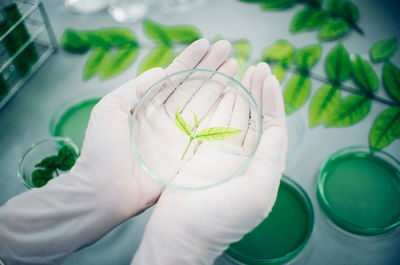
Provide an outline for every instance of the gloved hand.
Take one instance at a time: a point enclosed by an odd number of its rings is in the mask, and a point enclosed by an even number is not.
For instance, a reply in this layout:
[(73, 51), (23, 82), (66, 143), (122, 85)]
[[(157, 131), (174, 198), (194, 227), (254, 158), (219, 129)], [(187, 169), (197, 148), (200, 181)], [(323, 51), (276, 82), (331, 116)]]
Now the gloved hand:
[[(251, 164), (243, 174), (217, 186), (200, 190), (181, 190), (168, 188), (163, 191), (148, 223), (140, 246), (132, 262), (133, 265), (152, 264), (212, 264), (216, 257), (224, 251), (230, 243), (237, 241), (256, 226), (267, 216), (275, 202), (281, 175), (284, 169), (287, 141), (287, 136), (283, 103), (279, 83), (265, 63), (260, 63), (256, 67), (252, 67), (246, 72), (243, 83), (251, 92), (262, 111), (263, 125), (263, 131), (260, 144)], [(213, 174), (224, 174), (225, 170), (229, 171), (234, 164), (230, 164), (224, 157), (240, 161), (240, 157), (248, 155), (247, 148), (254, 144), (255, 135), (251, 125), (246, 134), (238, 135), (236, 139), (229, 140), (224, 144), (231, 144), (236, 151), (241, 148), (242, 152), (238, 154), (222, 153), (218, 150), (212, 151), (212, 142), (200, 145), (199, 149), (176, 177), (172, 180), (172, 184), (182, 182), (202, 168)], [(235, 110), (246, 109), (228, 93), (222, 100), (211, 122), (219, 125), (234, 124), (240, 128), (248, 124), (248, 112)], [(222, 162), (218, 167), (208, 168), (211, 164), (201, 153), (211, 149), (210, 153), (217, 152)], [(195, 158), (200, 155), (200, 159)]]
[(145, 174), (137, 163), (131, 151), (129, 135), (132, 111), (147, 88), (167, 74), (201, 65), (206, 68), (217, 68), (224, 63), (229, 53), (230, 46), (225, 40), (210, 46), (207, 40), (203, 39), (193, 43), (175, 59), (166, 70), (159, 68), (150, 70), (107, 95), (97, 104), (92, 112), (82, 149), (81, 155), (76, 164), (69, 173), (52, 180), (44, 188), (30, 190), (10, 200), (0, 208), (0, 259), (7, 264), (58, 264), (74, 251), (95, 241), (120, 223), (144, 210), (156, 202), (164, 187)]

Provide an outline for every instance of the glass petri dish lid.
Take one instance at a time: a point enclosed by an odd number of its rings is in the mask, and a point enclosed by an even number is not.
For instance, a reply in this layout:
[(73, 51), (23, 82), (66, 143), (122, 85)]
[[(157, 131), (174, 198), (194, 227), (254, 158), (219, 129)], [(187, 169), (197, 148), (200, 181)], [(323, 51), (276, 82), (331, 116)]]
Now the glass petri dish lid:
[(297, 256), (305, 246), (312, 234), (314, 223), (314, 214), (311, 202), (305, 191), (294, 181), (287, 176), (283, 176), (281, 180), (276, 202), (270, 214), (257, 227), (247, 234), (239, 241), (231, 244), (225, 252), (227, 256), (239, 263), (256, 265), (263, 264), (280, 264), (285, 263)]
[(383, 234), (388, 232), (399, 226), (400, 222), (400, 163), (391, 155), (383, 151), (377, 151), (371, 152), (368, 147), (358, 146), (352, 146), (340, 150), (331, 155), (325, 162), (322, 167), (318, 176), (317, 193), (318, 202), (326, 215), (338, 226), (346, 231), (360, 235), (374, 235)]
[(260, 140), (262, 129), (261, 115), (254, 99), (247, 89), (238, 81), (224, 73), (206, 69), (189, 69), (169, 75), (150, 86), (138, 103), (133, 113), (131, 127), (131, 146), (137, 160), (146, 173), (164, 185), (170, 187), (185, 189), (198, 189), (211, 187), (235, 177), (245, 169), (253, 157)]

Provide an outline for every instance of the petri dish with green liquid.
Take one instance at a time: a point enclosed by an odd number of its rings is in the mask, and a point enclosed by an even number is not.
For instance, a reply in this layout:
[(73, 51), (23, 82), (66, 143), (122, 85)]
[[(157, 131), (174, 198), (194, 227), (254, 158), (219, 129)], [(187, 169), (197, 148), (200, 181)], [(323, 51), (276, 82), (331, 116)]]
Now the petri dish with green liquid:
[(247, 234), (239, 241), (231, 244), (225, 253), (234, 260), (240, 263), (255, 265), (262, 264), (282, 264), (287, 262), (299, 254), (307, 243), (312, 233), (314, 222), (314, 215), (311, 201), (303, 189), (294, 181), (288, 177), (284, 176), (281, 181), (275, 205), (267, 218), (262, 221), (257, 227)]
[(356, 146), (343, 149), (336, 152), (327, 159), (319, 173), (317, 189), (317, 196), (319, 204), (325, 213), (336, 225), (349, 232), (361, 235), (376, 235), (386, 233), (400, 225), (400, 163), (388, 153), (381, 151), (377, 151), (371, 152), (368, 147)]
[(59, 137), (68, 137), (78, 146), (79, 150), (82, 146), (85, 135), (86, 130), (89, 120), (91, 112), (94, 106), (100, 101), (101, 97), (92, 97), (94, 98), (76, 100), (67, 105), (62, 107), (56, 114), (53, 118), (50, 127), (50, 132), (52, 136)]

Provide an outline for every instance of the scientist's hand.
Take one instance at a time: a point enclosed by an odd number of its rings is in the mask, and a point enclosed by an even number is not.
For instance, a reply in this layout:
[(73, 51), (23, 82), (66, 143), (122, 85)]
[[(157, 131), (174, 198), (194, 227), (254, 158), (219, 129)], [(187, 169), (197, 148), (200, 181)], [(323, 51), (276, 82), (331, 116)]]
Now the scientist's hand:
[[(252, 162), (243, 174), (215, 187), (201, 190), (187, 190), (165, 189), (161, 196), (146, 228), (145, 233), (138, 251), (134, 257), (133, 264), (210, 264), (227, 248), (230, 243), (237, 241), (261, 222), (268, 214), (274, 204), (285, 162), (287, 143), (287, 137), (284, 108), (279, 83), (271, 73), (268, 66), (263, 62), (254, 67), (249, 68), (244, 78), (243, 83), (251, 92), (262, 112), (263, 124), (263, 131), (260, 144)], [(223, 144), (231, 144), (233, 148), (242, 150), (241, 152), (217, 154), (218, 150), (215, 151), (222, 163), (218, 168), (206, 168), (209, 165), (206, 158), (201, 159), (201, 152), (210, 152), (213, 143), (209, 146), (201, 144), (191, 160), (183, 167), (181, 172), (173, 179), (172, 183), (181, 182), (202, 167), (211, 174), (225, 174), (224, 170), (232, 170), (232, 166), (229, 162), (231, 158), (240, 163), (240, 159), (247, 159), (248, 151), (255, 143), (256, 135), (252, 127), (252, 122), (248, 120), (248, 106), (243, 106), (244, 102), (238, 102), (231, 94), (226, 94), (219, 105), (211, 121), (212, 124), (220, 125), (235, 124), (238, 128), (243, 129), (250, 124), (247, 133), (240, 134)]]

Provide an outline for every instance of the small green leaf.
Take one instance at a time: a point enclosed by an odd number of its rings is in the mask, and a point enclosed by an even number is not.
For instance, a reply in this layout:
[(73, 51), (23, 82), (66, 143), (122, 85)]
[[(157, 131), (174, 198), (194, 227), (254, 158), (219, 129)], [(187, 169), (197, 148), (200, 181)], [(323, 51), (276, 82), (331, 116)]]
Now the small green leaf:
[(190, 26), (175, 26), (171, 27), (165, 28), (165, 32), (168, 38), (172, 41), (177, 43), (186, 44), (190, 44), (195, 41), (201, 38), (201, 35), (197, 28)]
[(195, 139), (208, 141), (219, 140), (229, 137), (233, 136), (241, 132), (241, 130), (235, 128), (227, 127), (211, 127), (213, 128), (208, 128), (201, 131), (195, 136)]
[(387, 61), (384, 65), (383, 67), (382, 74), (383, 83), (386, 90), (389, 95), (395, 100), (400, 103), (400, 69), (391, 62)]
[(321, 55), (322, 50), (322, 46), (320, 44), (317, 44), (313, 45), (309, 45), (304, 47), (297, 50), (294, 56), (294, 60), (296, 64), (300, 69), (308, 71), (309, 70), (316, 64), (319, 59)]
[(32, 183), (34, 187), (41, 187), (47, 184), (47, 182), (53, 178), (53, 172), (52, 170), (44, 169), (38, 169), (32, 172)]
[(343, 44), (339, 43), (329, 52), (326, 58), (325, 65), (326, 73), (330, 79), (336, 82), (342, 82), (346, 80), (350, 76), (351, 72), (351, 63), (349, 55), (346, 49)]
[(36, 167), (43, 168), (51, 170), (51, 169), (55, 169), (57, 166), (56, 162), (57, 158), (57, 156), (50, 156), (45, 158), (39, 163), (34, 166)]
[(179, 106), (177, 106), (175, 114), (175, 123), (178, 128), (184, 133), (189, 136), (191, 136), (191, 128), (189, 124), (185, 122), (182, 116), (180, 115), (179, 110)]
[(392, 39), (388, 39), (375, 42), (371, 48), (369, 53), (371, 58), (372, 62), (376, 63), (384, 61), (388, 59), (394, 54), (397, 49), (397, 39), (395, 38), (390, 38)]
[(368, 92), (372, 92), (376, 91), (379, 85), (379, 81), (377, 76), (371, 65), (359, 55), (356, 55), (353, 61), (352, 68), (352, 72), (355, 80), (362, 88)]
[(298, 0), (298, 2), (303, 2), (307, 3), (307, 4), (317, 8), (320, 8), (322, 5), (322, 1), (324, 0)]
[(309, 112), (310, 126), (312, 128), (321, 123), (325, 121), (330, 112), (332, 112), (335, 108), (340, 102), (340, 92), (338, 88), (331, 85), (332, 84), (327, 84), (320, 88), (314, 95), (311, 101), (310, 106)]
[(72, 148), (72, 147), (65, 145), (59, 150), (56, 161), (57, 168), (64, 171), (68, 170), (72, 168), (76, 161), (77, 155), (73, 149)]
[(386, 147), (392, 143), (396, 139), (400, 139), (400, 109), (399, 105), (394, 107), (390, 107), (381, 112), (374, 122), (371, 128), (369, 135), (369, 144), (372, 149), (382, 149)]
[(280, 39), (275, 42), (271, 45), (265, 48), (262, 54), (263, 58), (264, 61), (269, 62), (274, 62), (278, 61), (281, 62), (285, 61), (285, 63), (289, 64), (291, 63), (291, 59), (290, 59), (295, 49), (294, 48), (287, 40)]
[(289, 29), (291, 33), (298, 33), (310, 30), (312, 30), (320, 28), (324, 22), (329, 18), (328, 14), (324, 11), (317, 8), (307, 7), (299, 11), (293, 16)]
[(145, 19), (143, 22), (143, 29), (146, 35), (153, 40), (158, 43), (161, 43), (167, 46), (170, 46), (170, 40), (162, 25), (159, 24), (149, 19)]
[(267, 0), (269, 1), (264, 1), (264, 2), (261, 6), (262, 9), (265, 10), (269, 10), (274, 11), (283, 10), (289, 8), (293, 6), (297, 3), (297, 0)]
[(282, 82), (283, 81), (286, 74), (286, 68), (281, 65), (283, 64), (279, 63), (273, 66), (272, 67), (272, 71), (275, 76), (278, 80), (280, 82)]
[(318, 39), (322, 41), (324, 41), (333, 40), (341, 37), (348, 33), (350, 29), (350, 27), (347, 22), (340, 18), (333, 18), (335, 19), (330, 19), (326, 21), (322, 24), (321, 28), (318, 34)]
[(196, 127), (200, 126), (199, 125), (199, 123), (197, 115), (193, 112), (192, 112), (194, 116), (194, 122)]
[(87, 80), (91, 78), (97, 74), (102, 71), (103, 68), (107, 62), (108, 58), (108, 52), (110, 52), (102, 47), (99, 47), (94, 49), (86, 63), (83, 74), (83, 80)]
[(329, 0), (327, 4), (327, 9), (329, 13), (333, 16), (339, 16), (341, 12), (341, 6), (343, 2), (342, 0)]
[(251, 50), (251, 46), (249, 42), (246, 40), (237, 40), (239, 41), (235, 41), (232, 45), (233, 51), (233, 57), (236, 59), (237, 63), (237, 75), (240, 80), (246, 69), (246, 65), (250, 57)]
[(353, 24), (356, 23), (359, 18), (359, 11), (356, 5), (353, 3), (349, 1), (345, 1), (341, 3), (339, 13), (340, 16), (349, 23)]
[(336, 104), (334, 110), (329, 112), (327, 119), (326, 127), (345, 127), (350, 126), (360, 121), (365, 117), (366, 117), (370, 109), (371, 105), (371, 100), (367, 96), (363, 95), (352, 94), (348, 96), (339, 103), (341, 104)]
[(86, 33), (82, 31), (79, 31), (71, 29), (66, 29), (63, 34), (61, 38), (60, 43), (63, 48), (64, 49), (70, 52), (79, 53), (83, 53), (87, 52), (90, 48), (90, 43), (88, 42)]
[(171, 61), (172, 53), (172, 48), (169, 46), (164, 45), (160, 45), (151, 51), (142, 62), (141, 67), (140, 65), (139, 73), (141, 73), (145, 71), (154, 67), (164, 67)]
[(104, 48), (104, 49), (108, 49), (114, 46), (137, 45), (137, 39), (133, 32), (128, 29), (114, 27), (116, 28), (104, 28), (90, 31), (86, 31), (87, 37), (89, 42), (92, 47), (94, 46), (98, 47), (100, 46)]
[(126, 47), (121, 47), (111, 58), (110, 57), (106, 66), (104, 66), (104, 70), (101, 76), (103, 80), (111, 77), (116, 75), (120, 73), (130, 66), (134, 61), (135, 60), (138, 53), (138, 47), (136, 46), (124, 46)]
[(294, 74), (288, 82), (284, 91), (283, 95), (285, 102), (285, 110), (288, 115), (292, 113), (298, 109), (305, 104), (311, 92), (311, 83), (310, 79), (306, 76), (299, 74)]

